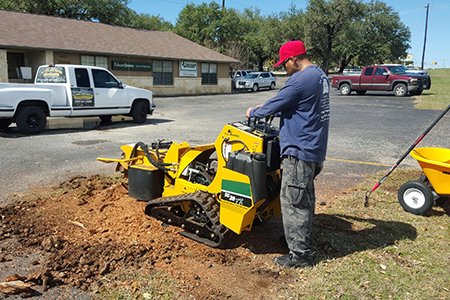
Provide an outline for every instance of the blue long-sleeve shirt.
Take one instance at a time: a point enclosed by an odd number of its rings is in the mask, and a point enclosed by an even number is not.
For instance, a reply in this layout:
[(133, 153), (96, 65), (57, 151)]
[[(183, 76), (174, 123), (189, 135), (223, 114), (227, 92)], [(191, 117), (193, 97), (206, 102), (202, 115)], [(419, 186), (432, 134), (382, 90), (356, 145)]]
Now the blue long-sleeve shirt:
[(329, 100), (329, 81), (326, 75), (321, 69), (316, 66), (310, 66), (301, 71), (294, 73), (287, 81), (284, 87), (280, 89), (276, 96), (272, 98), (259, 107), (254, 109), (250, 112), (250, 116), (261, 118), (278, 113), (280, 113), (280, 136), (281, 156), (293, 156), (305, 161), (322, 163), (325, 159), (327, 147), (330, 109)]

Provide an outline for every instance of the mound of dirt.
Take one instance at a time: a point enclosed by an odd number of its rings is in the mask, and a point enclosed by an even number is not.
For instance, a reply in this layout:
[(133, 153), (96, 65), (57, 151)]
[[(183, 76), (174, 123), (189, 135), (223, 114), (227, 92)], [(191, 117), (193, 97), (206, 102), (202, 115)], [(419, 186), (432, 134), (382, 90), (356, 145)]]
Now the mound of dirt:
[(0, 209), (1, 224), (0, 229), (0, 241), (3, 245), (0, 251), (0, 263), (12, 257), (19, 257), (32, 253), (43, 253), (42, 259), (31, 262), (40, 271), (35, 274), (21, 274), (23, 281), (42, 285), (41, 291), (60, 285), (70, 285), (86, 291), (94, 292), (112, 283), (111, 279), (125, 270), (138, 273), (162, 272), (175, 280), (177, 287), (177, 297), (184, 299), (215, 299), (219, 298), (238, 299), (251, 297), (253, 299), (271, 299), (277, 296), (277, 286), (282, 287), (284, 281), (290, 281), (289, 275), (283, 275), (271, 265), (273, 254), (285, 251), (277, 242), (277, 236), (281, 233), (279, 224), (275, 223), (255, 228), (251, 235), (236, 237), (229, 249), (213, 249), (180, 236), (178, 228), (162, 226), (161, 222), (146, 216), (143, 211), (145, 204), (128, 197), (125, 181), (114, 177), (98, 176), (85, 177), (79, 176), (69, 179), (53, 189), (42, 188), (24, 196), (21, 200)]

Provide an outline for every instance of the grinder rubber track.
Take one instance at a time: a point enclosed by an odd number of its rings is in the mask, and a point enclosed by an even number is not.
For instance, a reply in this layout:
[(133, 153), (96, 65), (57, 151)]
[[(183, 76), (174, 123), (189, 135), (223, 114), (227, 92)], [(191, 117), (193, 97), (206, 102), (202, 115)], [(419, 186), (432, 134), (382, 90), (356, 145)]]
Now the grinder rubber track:
[[(199, 191), (198, 192), (167, 197), (162, 197), (149, 201), (145, 208), (145, 214), (153, 217), (167, 224), (177, 226), (185, 230), (182, 235), (215, 248), (223, 247), (226, 241), (225, 236), (228, 230), (225, 226), (220, 223), (219, 218), (219, 206), (217, 201), (207, 193)], [(181, 205), (188, 205), (190, 208), (187, 213), (183, 212)]]

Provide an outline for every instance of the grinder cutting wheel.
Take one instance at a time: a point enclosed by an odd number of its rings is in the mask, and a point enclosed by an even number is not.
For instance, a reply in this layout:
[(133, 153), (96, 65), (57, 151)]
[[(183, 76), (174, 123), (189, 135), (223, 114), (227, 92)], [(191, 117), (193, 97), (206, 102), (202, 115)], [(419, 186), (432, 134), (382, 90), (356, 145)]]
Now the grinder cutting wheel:
[(214, 143), (196, 146), (192, 146), (185, 142), (154, 142), (149, 145), (139, 142), (135, 144), (121, 146), (123, 159), (97, 158), (103, 162), (118, 162), (118, 169), (124, 170), (128, 179), (129, 195), (139, 200), (149, 201), (145, 209), (145, 213), (166, 223), (184, 229), (183, 235), (213, 247), (222, 247), (226, 241), (227, 232), (231, 231), (238, 234), (252, 229), (253, 222), (256, 218), (263, 220), (275, 215), (280, 215), (279, 191), (280, 187), (280, 148), (278, 138), (278, 129), (271, 125), (271, 117), (264, 120), (254, 119), (244, 122), (236, 122), (225, 125)]

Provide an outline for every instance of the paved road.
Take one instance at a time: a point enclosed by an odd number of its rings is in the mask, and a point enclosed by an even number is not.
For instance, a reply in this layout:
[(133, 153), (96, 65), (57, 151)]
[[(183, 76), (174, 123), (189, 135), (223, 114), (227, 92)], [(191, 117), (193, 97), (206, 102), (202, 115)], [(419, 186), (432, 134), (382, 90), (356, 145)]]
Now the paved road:
[[(246, 108), (263, 102), (277, 91), (262, 91), (255, 93), (242, 93), (226, 95), (214, 95), (190, 97), (178, 97), (156, 98), (157, 109), (144, 125), (136, 125), (129, 121), (114, 122), (113, 125), (84, 129), (50, 129), (37, 136), (24, 136), (12, 125), (7, 131), (0, 134), (0, 184), (3, 188), (0, 197), (0, 203), (5, 202), (14, 194), (26, 192), (32, 187), (46, 185), (55, 185), (72, 176), (114, 172), (114, 166), (97, 162), (96, 156), (115, 157), (120, 155), (119, 145), (126, 143), (133, 143), (139, 141), (150, 142), (157, 139), (167, 139), (177, 141), (185, 140), (193, 144), (213, 142), (225, 123), (244, 119)], [(408, 97), (400, 98), (384, 93), (375, 93), (363, 96), (340, 96), (334, 92), (331, 102), (332, 115), (328, 157), (328, 161), (319, 181), (319, 185), (323, 191), (330, 192), (347, 187), (360, 179), (362, 175), (384, 169), (388, 169), (387, 165), (392, 165), (439, 113), (438, 111), (418, 110), (413, 109), (413, 99)], [(423, 141), (420, 145), (450, 147), (450, 137), (447, 132), (450, 127), (450, 116), (446, 116)], [(410, 158), (404, 161), (404, 165), (416, 166), (416, 162)]]

